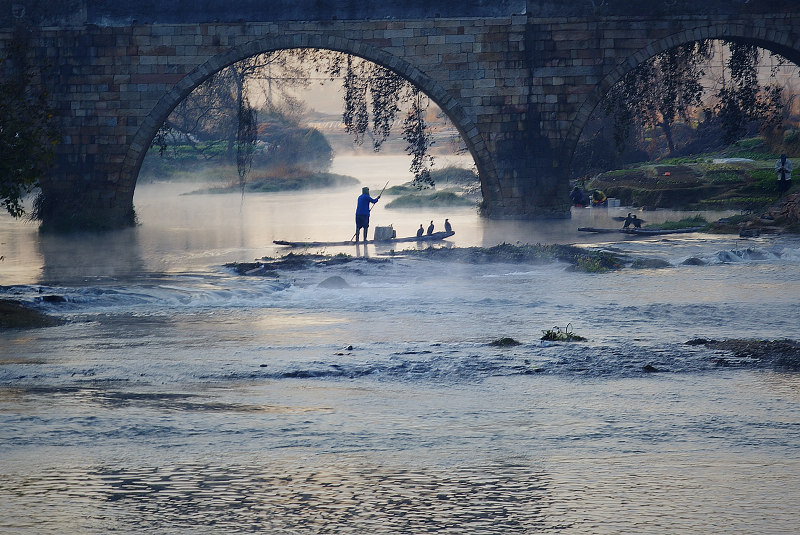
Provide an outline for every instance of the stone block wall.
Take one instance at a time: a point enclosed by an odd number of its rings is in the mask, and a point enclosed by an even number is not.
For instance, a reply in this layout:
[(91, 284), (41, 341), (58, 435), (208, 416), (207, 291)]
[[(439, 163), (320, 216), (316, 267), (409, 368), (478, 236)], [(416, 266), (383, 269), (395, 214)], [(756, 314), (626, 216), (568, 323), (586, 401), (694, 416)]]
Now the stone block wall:
[(610, 88), (635, 66), (668, 49), (686, 43), (704, 39), (724, 39), (748, 42), (778, 53), (800, 65), (800, 34), (797, 29), (800, 22), (800, 12), (792, 14), (787, 13), (754, 15), (744, 19), (728, 15), (699, 17), (693, 16), (659, 17), (599, 17), (587, 19), (567, 18), (531, 19), (528, 29), (531, 49), (532, 106), (538, 110), (541, 118), (538, 127), (543, 136), (562, 146), (561, 160), (568, 160), (586, 122), (594, 109)]
[[(794, 62), (800, 62), (800, 14), (777, 14), (739, 20), (730, 16), (653, 18), (633, 17), (534, 18), (523, 15), (487, 18), (291, 22), (94, 25), (34, 28), (29, 35), (28, 60), (41, 68), (42, 82), (51, 95), (63, 136), (53, 174), (42, 184), (45, 192), (61, 199), (78, 192), (82, 211), (124, 224), (130, 213), (136, 176), (150, 141), (175, 105), (210, 75), (233, 62), (260, 52), (284, 48), (325, 48), (354, 54), (392, 69), (414, 83), (446, 112), (466, 141), (481, 175), (486, 214), (498, 218), (568, 217), (566, 169), (583, 126), (604, 93), (630, 69), (665, 49), (702, 38), (728, 38), (751, 42), (779, 52)], [(0, 54), (8, 49), (14, 31), (0, 31)]]

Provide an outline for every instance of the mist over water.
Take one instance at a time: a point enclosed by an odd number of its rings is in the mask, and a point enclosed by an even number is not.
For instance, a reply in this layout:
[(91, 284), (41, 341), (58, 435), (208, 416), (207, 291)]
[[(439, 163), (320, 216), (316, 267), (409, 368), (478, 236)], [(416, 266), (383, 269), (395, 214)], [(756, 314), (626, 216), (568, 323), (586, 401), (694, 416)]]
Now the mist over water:
[[(457, 234), (447, 241), (460, 247), (516, 243), (571, 243), (612, 249), (633, 258), (661, 258), (673, 267), (588, 274), (569, 271), (564, 264), (465, 263), (386, 256), (386, 246), (313, 249), (305, 252), (367, 256), (346, 264), (281, 272), (277, 279), (237, 276), (223, 264), (289, 253), (271, 240), (345, 240), (351, 237), (357, 188), (281, 194), (181, 195), (198, 188), (192, 184), (139, 185), (134, 198), (140, 226), (106, 235), (40, 236), (34, 226), (0, 216), (0, 298), (19, 299), (67, 320), (65, 326), (0, 333), (0, 533), (225, 533), (258, 531), (272, 533), (790, 533), (795, 530), (800, 470), (800, 376), (796, 370), (684, 343), (692, 338), (800, 338), (800, 240), (789, 236), (753, 239), (699, 234), (641, 237), (577, 233), (577, 226), (617, 227), (616, 210), (576, 210), (571, 220), (548, 222), (486, 221), (471, 208), (402, 211), (385, 209), (385, 197), (373, 210), (372, 225), (393, 224), (399, 236), (412, 235), (420, 223), (451, 221)], [(408, 180), (406, 158), (337, 158), (333, 172), (358, 176), (373, 192)], [(571, 344), (541, 344), (542, 329), (568, 325), (589, 341)], [(346, 282), (346, 288), (322, 288), (317, 285), (335, 274)], [(682, 218), (681, 214), (646, 212), (647, 222)], [(491, 341), (511, 336), (522, 344), (496, 348)], [(47, 295), (64, 296), (65, 303), (42, 300)], [(705, 265), (685, 265), (687, 258), (700, 259)]]

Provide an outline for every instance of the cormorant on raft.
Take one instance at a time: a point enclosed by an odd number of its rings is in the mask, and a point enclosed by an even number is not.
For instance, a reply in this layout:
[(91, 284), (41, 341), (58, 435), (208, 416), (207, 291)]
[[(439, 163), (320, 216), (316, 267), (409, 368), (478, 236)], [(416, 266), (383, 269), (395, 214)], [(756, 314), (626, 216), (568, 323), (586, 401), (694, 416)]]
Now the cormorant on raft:
[(432, 220), (430, 223), (430, 224), (427, 229), (427, 235), (432, 235), (434, 230), (434, 224)]
[(642, 220), (638, 219), (636, 215), (632, 215), (629, 213), (624, 222), (623, 229), (627, 229), (632, 223), (635, 228), (641, 228)]
[[(633, 215), (630, 213), (625, 217), (621, 216), (617, 216), (612, 218), (613, 220), (621, 222), (625, 222), (629, 220), (630, 219), (636, 219), (636, 222), (637, 220), (639, 224), (638, 226), (634, 224), (635, 227), (638, 228), (642, 225), (640, 224), (646, 223), (646, 221), (637, 217), (637, 216)], [(628, 227), (623, 227), (626, 228)]]
[(452, 231), (452, 227), (448, 219), (445, 219), (444, 225), (445, 229), (446, 232), (450, 232)]

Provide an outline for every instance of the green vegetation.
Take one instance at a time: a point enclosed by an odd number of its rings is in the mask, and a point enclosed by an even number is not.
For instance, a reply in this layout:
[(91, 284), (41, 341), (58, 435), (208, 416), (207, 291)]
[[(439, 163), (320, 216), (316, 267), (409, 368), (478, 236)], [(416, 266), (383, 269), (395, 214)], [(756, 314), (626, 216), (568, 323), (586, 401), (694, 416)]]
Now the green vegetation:
[(547, 341), (573, 342), (575, 341), (585, 341), (586, 338), (573, 333), (572, 330), (571, 323), (568, 323), (566, 327), (562, 330), (560, 327), (556, 326), (549, 330), (543, 330), (543, 335), (540, 340)]
[[(782, 126), (783, 88), (777, 82), (777, 68), (772, 69), (770, 82), (762, 85), (758, 72), (763, 55), (755, 44), (724, 41), (722, 47), (717, 47), (712, 40), (704, 39), (671, 48), (639, 64), (614, 85), (605, 97), (601, 107), (613, 123), (613, 137), (619, 151), (623, 150), (634, 129), (642, 141), (662, 135), (670, 156), (678, 156), (676, 138), (688, 129), (695, 138), (709, 137), (709, 133), (727, 145), (745, 137), (756, 122), (762, 131), (767, 132)], [(725, 56), (723, 74), (716, 81), (715, 93), (706, 95), (707, 89), (701, 81), (711, 75), (707, 67), (719, 49)], [(745, 145), (731, 157), (748, 157), (751, 148)], [(696, 113), (703, 109), (702, 118)], [(704, 141), (696, 138), (695, 143)]]
[(26, 61), (25, 36), (16, 36), (7, 50), (8, 56), (0, 59), (3, 77), (0, 81), (0, 173), (0, 208), (4, 208), (14, 217), (23, 216), (22, 198), (37, 188), (54, 155), (54, 145), (61, 139), (52, 122), (53, 114), (45, 92), (37, 90), (33, 80), (38, 74)]
[(384, 194), (388, 196), (394, 196), (419, 193), (418, 189), (412, 186), (407, 184), (393, 186), (386, 189)]
[[(777, 182), (774, 170), (774, 163), (777, 158), (768, 148), (762, 138), (751, 138), (732, 144), (726, 151), (698, 155), (690, 158), (673, 158), (659, 162), (647, 162), (632, 165), (628, 168), (601, 173), (587, 183), (587, 189), (600, 189), (609, 197), (620, 199), (621, 205), (694, 210), (717, 210), (732, 209), (757, 210), (766, 207), (777, 200)], [(737, 158), (746, 153), (752, 161), (737, 161), (714, 164), (715, 159)]]
[(609, 261), (610, 259), (604, 257), (602, 252), (597, 255), (599, 256), (588, 255), (590, 256), (579, 256), (574, 258), (574, 270), (589, 273), (603, 273), (619, 267), (614, 261)]
[[(703, 39), (668, 49), (638, 64), (608, 91), (583, 130), (571, 163), (571, 175), (585, 179), (603, 171), (647, 160), (659, 160), (662, 164), (679, 165), (703, 163), (702, 153), (725, 150), (731, 158), (776, 159), (779, 153), (800, 154), (800, 137), (795, 90), (786, 80), (797, 75), (798, 67), (778, 53), (768, 52), (751, 43)], [(753, 136), (763, 136), (761, 140), (753, 142)]]
[(388, 203), (385, 207), (391, 209), (402, 208), (469, 206), (473, 206), (476, 202), (464, 196), (479, 186), (480, 182), (478, 177), (473, 170), (452, 166), (430, 171), (430, 180), (439, 187), (439, 189), (427, 188), (420, 189), (417, 182), (412, 181), (401, 185), (391, 187), (386, 190), (384, 194), (397, 197)]
[(746, 181), (746, 178), (743, 172), (738, 168), (730, 166), (715, 166), (712, 163), (706, 171), (705, 175), (711, 184), (716, 185), (721, 185), (732, 186)]
[(441, 184), (466, 185), (479, 183), (479, 178), (475, 172), (470, 169), (466, 169), (461, 167), (452, 166), (448, 166), (443, 168), (431, 171), (431, 175), (436, 184)]
[(695, 227), (706, 227), (710, 224), (705, 218), (699, 215), (696, 215), (691, 217), (682, 219), (678, 221), (668, 221), (658, 224), (646, 225), (646, 229), (671, 230)]
[(312, 175), (289, 177), (278, 179), (266, 177), (262, 178), (254, 177), (253, 181), (246, 185), (247, 191), (258, 192), (269, 192), (293, 190), (319, 188), (335, 187), (358, 184), (360, 182), (353, 177), (329, 173), (320, 172)]
[[(339, 184), (329, 179), (336, 175), (325, 175), (333, 156), (332, 148), (323, 134), (312, 128), (304, 127), (277, 113), (271, 113), (261, 124), (258, 140), (242, 145), (249, 151), (246, 155), (249, 162), (241, 162), (230, 153), (232, 144), (224, 138), (200, 140), (169, 130), (163, 131), (160, 144), (151, 148), (140, 172), (140, 181), (169, 179), (173, 180), (190, 179), (195, 181), (200, 177), (224, 178), (224, 182), (235, 183), (246, 191), (281, 191), (285, 189), (300, 189), (302, 181), (308, 183), (308, 187), (326, 187)], [(292, 179), (297, 185), (272, 187), (269, 183), (275, 178)], [(242, 174), (242, 164), (249, 165), (247, 173)], [(255, 186), (251, 184), (267, 181), (267, 185)]]
[(780, 155), (769, 150), (768, 145), (765, 139), (760, 137), (755, 137), (738, 140), (729, 147), (727, 157), (732, 158), (744, 158), (756, 160), (769, 160), (773, 161), (778, 159)]
[(474, 202), (464, 198), (450, 191), (440, 191), (432, 193), (419, 193), (400, 196), (386, 204), (386, 209), (434, 207), (471, 206)]
[(701, 155), (692, 155), (688, 156), (683, 156), (677, 157), (665, 158), (659, 161), (662, 165), (678, 165), (695, 163), (699, 163), (705, 161), (705, 158)]
[(747, 197), (733, 196), (723, 199), (707, 199), (699, 201), (691, 206), (693, 209), (706, 210), (716, 210), (737, 209), (749, 211), (757, 211), (772, 203), (776, 200), (775, 197), (768, 197), (764, 196), (754, 197)]
[[(480, 185), (480, 180), (476, 173), (470, 169), (453, 166), (448, 166), (443, 168), (430, 171), (430, 177), (434, 184), (440, 187), (440, 189), (447, 189), (460, 188)], [(412, 181), (399, 185), (390, 187), (385, 192), (385, 194), (394, 196), (415, 194), (420, 195), (426, 192), (430, 192), (430, 189), (421, 189)]]
[[(244, 185), (244, 191), (262, 193), (333, 187), (359, 184), (358, 180), (353, 177), (323, 172), (308, 174), (298, 174), (294, 176), (255, 177)], [(191, 193), (209, 193), (213, 194), (237, 192), (241, 191), (241, 187), (237, 184), (230, 184), (226, 186), (213, 187), (200, 190)]]

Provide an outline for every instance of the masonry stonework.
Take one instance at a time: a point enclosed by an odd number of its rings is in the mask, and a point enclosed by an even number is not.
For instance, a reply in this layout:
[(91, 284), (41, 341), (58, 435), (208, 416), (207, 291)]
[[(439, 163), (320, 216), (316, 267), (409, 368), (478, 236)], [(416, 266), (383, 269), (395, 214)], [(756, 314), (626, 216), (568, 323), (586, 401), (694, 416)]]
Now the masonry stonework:
[[(157, 130), (174, 107), (204, 80), (229, 64), (257, 53), (286, 48), (322, 48), (350, 53), (388, 67), (414, 83), (444, 110), (462, 135), (480, 173), (486, 216), (497, 218), (569, 217), (567, 170), (581, 130), (605, 92), (634, 66), (669, 48), (698, 39), (715, 38), (749, 42), (779, 53), (800, 64), (800, 14), (787, 13), (744, 18), (727, 15), (712, 17), (603, 17), (536, 18), (524, 14), (494, 17), (348, 21), (236, 23), (85, 25), (28, 28), (28, 62), (42, 67), (42, 82), (52, 98), (63, 139), (57, 150), (57, 163), (41, 188), (52, 199), (80, 199), (80, 203), (64, 203), (62, 218), (104, 219), (119, 227), (131, 222), (133, 190), (141, 163)], [(0, 30), (0, 53), (10, 50), (14, 29)]]

